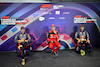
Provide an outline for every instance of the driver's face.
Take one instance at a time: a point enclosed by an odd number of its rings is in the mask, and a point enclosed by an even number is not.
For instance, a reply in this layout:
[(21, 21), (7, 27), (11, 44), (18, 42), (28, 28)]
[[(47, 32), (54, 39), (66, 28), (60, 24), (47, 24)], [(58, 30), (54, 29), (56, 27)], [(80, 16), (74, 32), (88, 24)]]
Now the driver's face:
[(54, 30), (55, 30), (55, 26), (51, 26), (51, 29)]
[(83, 31), (84, 31), (84, 27), (80, 27), (80, 30)]
[(22, 28), (21, 33), (25, 33), (25, 29), (23, 29)]

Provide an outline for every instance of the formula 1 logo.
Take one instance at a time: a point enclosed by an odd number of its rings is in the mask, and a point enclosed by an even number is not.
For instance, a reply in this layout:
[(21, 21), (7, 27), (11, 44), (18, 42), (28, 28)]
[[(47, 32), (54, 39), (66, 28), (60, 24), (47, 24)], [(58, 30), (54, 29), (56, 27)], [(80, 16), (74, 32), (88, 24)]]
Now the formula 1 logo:
[(25, 18), (24, 20), (24, 17), (21, 17), (17, 19), (13, 18), (10, 18), (10, 16), (5, 16), (1, 18), (1, 25), (12, 25), (21, 24), (25, 25), (25, 24), (29, 23), (29, 18)]
[(97, 21), (97, 19), (93, 19), (85, 17), (82, 17), (82, 15), (76, 15), (74, 18), (74, 23), (92, 23)]
[(46, 11), (50, 10), (50, 8), (52, 4), (43, 4), (40, 8), (40, 10), (45, 10)]

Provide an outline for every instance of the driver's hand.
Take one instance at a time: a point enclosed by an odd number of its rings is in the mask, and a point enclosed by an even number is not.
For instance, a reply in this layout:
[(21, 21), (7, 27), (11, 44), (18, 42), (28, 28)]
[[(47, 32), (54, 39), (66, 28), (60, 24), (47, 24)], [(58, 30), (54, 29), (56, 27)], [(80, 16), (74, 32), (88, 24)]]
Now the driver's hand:
[(21, 39), (21, 42), (24, 42), (25, 40), (26, 39)]
[(90, 43), (90, 40), (85, 41), (88, 43)]
[(51, 41), (52, 43), (54, 42), (52, 41)]
[(53, 32), (56, 33), (56, 31)]
[(28, 40), (25, 40), (25, 42), (28, 42)]
[(81, 42), (78, 38), (78, 43), (80, 43)]

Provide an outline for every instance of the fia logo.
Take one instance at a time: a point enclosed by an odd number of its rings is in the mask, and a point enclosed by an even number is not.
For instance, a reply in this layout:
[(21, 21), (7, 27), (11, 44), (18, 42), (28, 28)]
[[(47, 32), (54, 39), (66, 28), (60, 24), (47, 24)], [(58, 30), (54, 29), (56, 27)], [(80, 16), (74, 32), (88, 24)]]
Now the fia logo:
[(55, 11), (55, 14), (58, 15), (60, 14), (60, 11)]

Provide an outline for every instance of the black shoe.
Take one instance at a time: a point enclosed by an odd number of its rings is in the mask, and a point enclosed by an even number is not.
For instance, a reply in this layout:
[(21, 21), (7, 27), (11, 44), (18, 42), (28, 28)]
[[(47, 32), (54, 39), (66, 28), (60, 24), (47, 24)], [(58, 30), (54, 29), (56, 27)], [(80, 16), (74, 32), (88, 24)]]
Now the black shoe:
[(54, 55), (54, 52), (51, 52), (51, 55)]
[(92, 49), (88, 49), (88, 54), (90, 54), (91, 50)]

